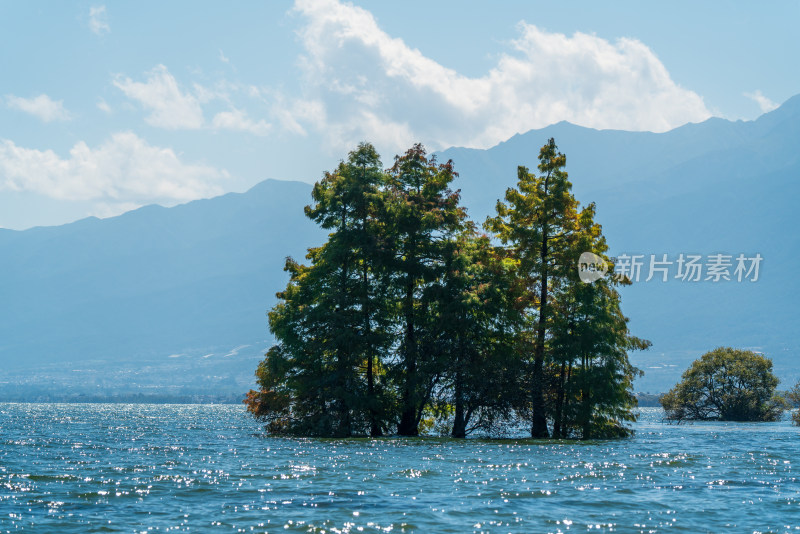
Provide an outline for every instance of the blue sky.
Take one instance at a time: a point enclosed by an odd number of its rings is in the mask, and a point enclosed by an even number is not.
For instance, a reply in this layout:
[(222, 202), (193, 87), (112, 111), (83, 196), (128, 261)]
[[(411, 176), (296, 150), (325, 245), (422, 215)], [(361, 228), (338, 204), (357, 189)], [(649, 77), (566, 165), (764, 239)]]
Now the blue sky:
[(712, 117), (751, 120), (799, 92), (800, 2), (772, 2), (763, 7), (751, 2), (572, 2), (566, 7), (538, 2), (477, 3), (408, 1), (403, 3), (321, 0), (289, 2), (185, 3), (1, 2), (0, 11), (0, 227), (16, 229), (69, 222), (90, 215), (106, 217), (149, 203), (169, 205), (247, 188), (266, 178), (315, 181), (361, 139), (374, 142), (386, 161), (418, 140), (433, 150), (454, 146), (489, 147), (517, 133), (565, 120), (588, 127), (659, 131)]

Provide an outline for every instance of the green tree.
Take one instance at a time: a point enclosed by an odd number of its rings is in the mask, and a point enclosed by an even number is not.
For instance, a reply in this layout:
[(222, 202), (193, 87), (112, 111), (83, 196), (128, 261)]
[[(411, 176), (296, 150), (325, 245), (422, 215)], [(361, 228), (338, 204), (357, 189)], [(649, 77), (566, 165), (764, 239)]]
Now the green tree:
[(466, 230), (445, 244), (443, 280), (435, 287), (433, 314), (435, 318), (436, 349), (442, 356), (443, 380), (438, 402), (452, 409), (452, 437), (462, 438), (478, 428), (489, 430), (497, 419), (508, 419), (512, 407), (507, 394), (513, 384), (519, 383), (520, 370), (514, 344), (521, 319), (513, 305), (516, 289), (512, 262), (504, 261), (487, 236), (478, 236), (471, 224)]
[[(560, 438), (579, 436), (583, 439), (625, 436), (630, 432), (624, 423), (636, 420), (633, 410), (636, 405), (633, 389), (633, 379), (642, 373), (629, 362), (628, 352), (634, 350), (646, 350), (651, 342), (633, 336), (627, 327), (628, 320), (620, 310), (620, 295), (616, 287), (629, 281), (608, 275), (588, 284), (579, 279), (577, 268), (566, 270), (554, 283), (551, 325), (549, 340), (550, 411), (553, 419), (553, 436)], [(606, 254), (608, 248), (600, 226), (595, 221), (595, 205), (591, 203), (580, 210), (575, 227), (565, 235), (568, 245), (565, 250), (565, 257), (569, 265), (576, 266), (582, 253), (590, 252), (610, 265), (610, 261)]]
[(624, 423), (635, 420), (636, 401), (633, 392), (633, 380), (642, 373), (629, 362), (628, 352), (632, 350), (644, 350), (651, 344), (630, 334), (627, 322), (619, 307), (620, 295), (609, 281), (602, 279), (590, 284), (575, 285), (556, 303), (553, 338), (551, 342), (553, 375), (556, 383), (552, 390), (556, 405), (553, 410), (553, 436), (561, 438), (579, 436), (583, 439), (621, 437), (630, 434)]
[(376, 370), (380, 363), (377, 359), (390, 341), (387, 330), (389, 323), (387, 303), (383, 296), (386, 289), (386, 247), (382, 217), (384, 202), (383, 188), (386, 181), (379, 155), (370, 143), (361, 143), (337, 169), (336, 173), (329, 173), (315, 185), (312, 196), (316, 204), (306, 207), (306, 214), (323, 228), (333, 230), (325, 247), (330, 253), (327, 261), (339, 267), (340, 284), (337, 295), (340, 300), (337, 310), (353, 310), (350, 327), (352, 336), (341, 335), (340, 339), (364, 366), (367, 389), (365, 399), (370, 421), (370, 436), (382, 435), (381, 404), (385, 401), (376, 383)]
[(683, 373), (681, 382), (661, 397), (660, 401), (665, 410), (667, 419), (675, 421), (692, 420), (754, 421), (773, 421), (779, 418), (785, 406), (783, 400), (774, 393), (779, 380), (772, 372), (772, 360), (754, 352), (726, 347), (720, 347), (701, 356)]
[(577, 274), (578, 260), (582, 252), (591, 252), (606, 260), (607, 247), (600, 225), (595, 222), (595, 205), (590, 204), (581, 209), (571, 190), (572, 186), (565, 169), (566, 159), (551, 138), (539, 152), (538, 176), (522, 166), (518, 171), (518, 186), (506, 191), (505, 202), (497, 203), (497, 216), (487, 220), (486, 227), (495, 233), (517, 264), (516, 271), (523, 289), (519, 302), (527, 319), (527, 324), (519, 334), (517, 347), (527, 365), (526, 380), (530, 394), (527, 402), (516, 401), (517, 411), (531, 418), (531, 437), (549, 436), (548, 420), (553, 421), (553, 437), (609, 437), (627, 434), (625, 422), (634, 420), (633, 380), (640, 372), (629, 363), (628, 351), (646, 349), (650, 343), (631, 335), (619, 307), (620, 296), (614, 287), (621, 282), (609, 275), (588, 285), (580, 281)]
[(336, 301), (332, 298), (330, 274), (319, 261), (321, 247), (308, 251), (313, 266), (303, 266), (288, 257), (285, 268), (291, 277), (286, 289), (278, 294), (280, 301), (269, 313), (269, 327), (279, 342), (269, 350), (256, 371), (260, 390), (250, 392), (246, 400), (249, 412), (268, 423), (269, 431), (316, 436), (349, 435), (352, 431), (351, 405), (355, 401), (347, 387), (354, 382), (347, 367), (347, 354), (342, 351), (342, 343), (337, 338), (337, 329), (343, 325), (344, 314), (336, 314)]
[(495, 233), (504, 245), (511, 247), (519, 263), (518, 272), (527, 289), (526, 304), (534, 333), (530, 340), (532, 347), (532, 362), (530, 378), (531, 437), (548, 437), (547, 414), (545, 403), (545, 379), (544, 368), (548, 323), (551, 318), (551, 287), (559, 277), (564, 277), (571, 266), (566, 259), (569, 251), (568, 236), (577, 226), (577, 202), (571, 192), (571, 184), (565, 171), (566, 157), (559, 151), (552, 137), (541, 149), (538, 158), (539, 175), (532, 173), (525, 167), (518, 167), (518, 188), (508, 188), (504, 201), (497, 204), (497, 216), (487, 220), (486, 227)]
[[(270, 328), (278, 341), (258, 370), (261, 392), (252, 392), (247, 401), (252, 413), (272, 423), (274, 428), (302, 434), (347, 436), (363, 432), (368, 425), (370, 435), (379, 435), (386, 424), (383, 408), (385, 391), (377, 382), (377, 375), (382, 366), (377, 359), (390, 341), (388, 333), (388, 309), (381, 297), (385, 256), (379, 215), (382, 209), (382, 187), (386, 175), (380, 170), (380, 159), (371, 145), (364, 143), (350, 153), (348, 159), (316, 184), (312, 192), (313, 204), (306, 207), (306, 215), (331, 233), (323, 246), (309, 249), (307, 256), (311, 266), (303, 266), (288, 258), (286, 268), (291, 277), (286, 290), (278, 294), (280, 301), (269, 314)], [(283, 394), (276, 398), (279, 384)]]
[(394, 290), (392, 294), (396, 300), (396, 327), (399, 331), (399, 352), (393, 375), (399, 389), (400, 407), (398, 430), (399, 435), (418, 436), (420, 420), (442, 375), (442, 369), (435, 346), (434, 318), (431, 313), (433, 294), (432, 290), (443, 274), (446, 244), (464, 225), (467, 213), (459, 205), (459, 193), (451, 190), (449, 186), (456, 175), (451, 160), (444, 164), (437, 164), (435, 157), (429, 158), (423, 146), (417, 143), (402, 156), (397, 156), (389, 173), (385, 216), (387, 242), (393, 253), (393, 259), (389, 267)]
[[(800, 407), (800, 380), (786, 393), (787, 408), (789, 406), (795, 408)], [(791, 416), (794, 425), (800, 425), (800, 410), (794, 410)]]

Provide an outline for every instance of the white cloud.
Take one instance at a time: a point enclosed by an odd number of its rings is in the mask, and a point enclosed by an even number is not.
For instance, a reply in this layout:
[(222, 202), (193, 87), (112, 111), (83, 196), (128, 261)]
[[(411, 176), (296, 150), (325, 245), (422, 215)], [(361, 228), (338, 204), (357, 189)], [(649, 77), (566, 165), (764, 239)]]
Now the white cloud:
[(130, 206), (156, 202), (166, 204), (213, 196), (223, 192), (216, 182), (229, 176), (226, 171), (203, 165), (183, 163), (172, 149), (153, 146), (131, 132), (116, 133), (102, 145), (91, 149), (84, 141), (74, 145), (67, 158), (62, 158), (50, 149), (44, 151), (17, 146), (13, 141), (0, 139), (0, 190), (28, 191), (58, 199), (98, 201), (100, 206)]
[(301, 122), (311, 126), (321, 131), (327, 123), (325, 107), (324, 103), (320, 100), (312, 100), (296, 99), (288, 101), (280, 94), (275, 94), (271, 112), (283, 129), (291, 133), (302, 136), (307, 136), (309, 132), (302, 126)]
[(67, 120), (71, 119), (71, 114), (64, 108), (63, 101), (55, 101), (45, 94), (28, 99), (11, 95), (6, 96), (7, 104), (9, 108), (16, 109), (31, 114), (45, 122), (50, 122), (56, 120)]
[(109, 114), (112, 113), (112, 110), (108, 103), (102, 98), (100, 98), (97, 102), (96, 107), (105, 113)]
[(511, 43), (511, 50), (500, 57), (495, 67), (481, 77), (470, 78), (440, 64), (382, 30), (369, 11), (333, 0), (296, 0), (295, 9), (307, 18), (305, 26), (298, 32), (307, 53), (301, 59), (309, 92), (300, 99), (323, 103), (325, 124), (316, 126), (303, 117), (294, 116), (301, 128), (312, 127), (323, 133), (336, 148), (347, 148), (359, 140), (383, 138), (392, 150), (405, 149), (412, 141), (421, 140), (436, 149), (452, 145), (487, 147), (522, 132), (564, 120), (587, 127), (636, 130), (665, 131), (690, 121), (703, 121), (711, 115), (699, 95), (677, 85), (657, 57), (646, 45), (634, 39), (620, 39), (613, 43), (593, 35), (578, 32), (571, 36), (546, 32), (531, 24), (519, 23), (519, 37)]
[(100, 6), (93, 6), (90, 8), (89, 19), (89, 27), (91, 31), (97, 35), (101, 35), (105, 33), (110, 33), (110, 27), (108, 23), (108, 18), (105, 4)]
[[(271, 129), (271, 125), (264, 120), (253, 120), (245, 111), (234, 106), (231, 97), (242, 92), (258, 99), (258, 94), (252, 94), (253, 88), (249, 86), (242, 86), (222, 80), (210, 88), (196, 83), (192, 85), (191, 90), (182, 90), (177, 81), (164, 65), (158, 65), (148, 73), (146, 82), (137, 82), (127, 78), (117, 77), (113, 83), (128, 97), (137, 101), (150, 112), (145, 121), (154, 126), (170, 129), (187, 129), (194, 130), (208, 127), (219, 130), (230, 130), (246, 132), (261, 136), (266, 135)], [(204, 118), (204, 106), (215, 101), (226, 102), (231, 109), (216, 113), (208, 126)]]
[(213, 128), (248, 132), (262, 136), (267, 134), (272, 127), (262, 119), (256, 122), (249, 118), (246, 113), (238, 109), (233, 109), (230, 111), (220, 112), (215, 115), (212, 121)]
[(219, 51), (219, 60), (227, 64), (228, 63), (230, 63), (230, 59), (227, 57), (225, 55), (221, 49)]
[(751, 99), (757, 103), (763, 113), (769, 112), (777, 108), (778, 104), (774, 102), (764, 95), (762, 93), (759, 89), (751, 93), (743, 93), (743, 97), (744, 96)]
[(143, 82), (136, 82), (128, 78), (117, 77), (113, 82), (127, 97), (137, 101), (150, 112), (145, 121), (154, 126), (169, 129), (200, 129), (204, 123), (203, 112), (200, 98), (191, 93), (181, 91), (176, 80), (164, 65), (159, 65), (147, 74), (147, 80)]

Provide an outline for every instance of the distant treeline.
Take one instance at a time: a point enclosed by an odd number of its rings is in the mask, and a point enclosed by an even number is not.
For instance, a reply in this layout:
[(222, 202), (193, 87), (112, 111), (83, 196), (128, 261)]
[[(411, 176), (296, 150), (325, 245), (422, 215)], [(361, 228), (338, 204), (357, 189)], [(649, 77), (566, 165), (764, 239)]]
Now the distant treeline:
[(662, 394), (654, 394), (638, 392), (635, 395), (639, 407), (661, 407), (660, 398)]
[(136, 404), (238, 404), (242, 402), (243, 394), (174, 394), (138, 393), (106, 394), (67, 393), (45, 392), (39, 393), (23, 392), (15, 393), (0, 393), (0, 402), (33, 403), (113, 403)]
[[(311, 436), (398, 435), (415, 436), (431, 427), (445, 425), (452, 437), (463, 437), (475, 429), (488, 434), (509, 420), (529, 421), (531, 437), (581, 438), (626, 436), (631, 432), (626, 423), (634, 420), (633, 378), (641, 372), (629, 363), (628, 351), (647, 348), (650, 343), (630, 335), (616, 287), (628, 282), (600, 271), (611, 265), (600, 225), (595, 222), (595, 204), (579, 206), (564, 168), (567, 160), (551, 138), (539, 151), (538, 174), (519, 166), (517, 188), (510, 188), (480, 232), (461, 205), (459, 192), (450, 188), (457, 175), (452, 161), (440, 164), (416, 144), (385, 171), (373, 146), (364, 142), (315, 186), (305, 214), (329, 233), (327, 243), (307, 251), (308, 266), (288, 257), (285, 268), (291, 279), (269, 315), (269, 326), (277, 341), (257, 370), (259, 389), (250, 391), (245, 403), (272, 433)], [(592, 264), (581, 281), (578, 265), (588, 253)]]

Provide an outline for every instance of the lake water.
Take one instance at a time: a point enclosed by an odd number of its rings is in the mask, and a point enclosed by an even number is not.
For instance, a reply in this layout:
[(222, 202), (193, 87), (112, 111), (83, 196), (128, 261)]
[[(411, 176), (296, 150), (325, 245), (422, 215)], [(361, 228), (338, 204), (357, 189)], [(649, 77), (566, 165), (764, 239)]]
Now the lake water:
[(268, 438), (239, 405), (0, 404), (0, 532), (137, 532), (170, 531), (222, 532), (624, 532), (800, 532), (800, 430), (787, 422), (755, 424), (714, 423), (675, 426), (661, 423), (661, 409), (642, 409), (635, 438), (621, 441), (571, 442), (515, 440), (381, 439), (325, 440)]

